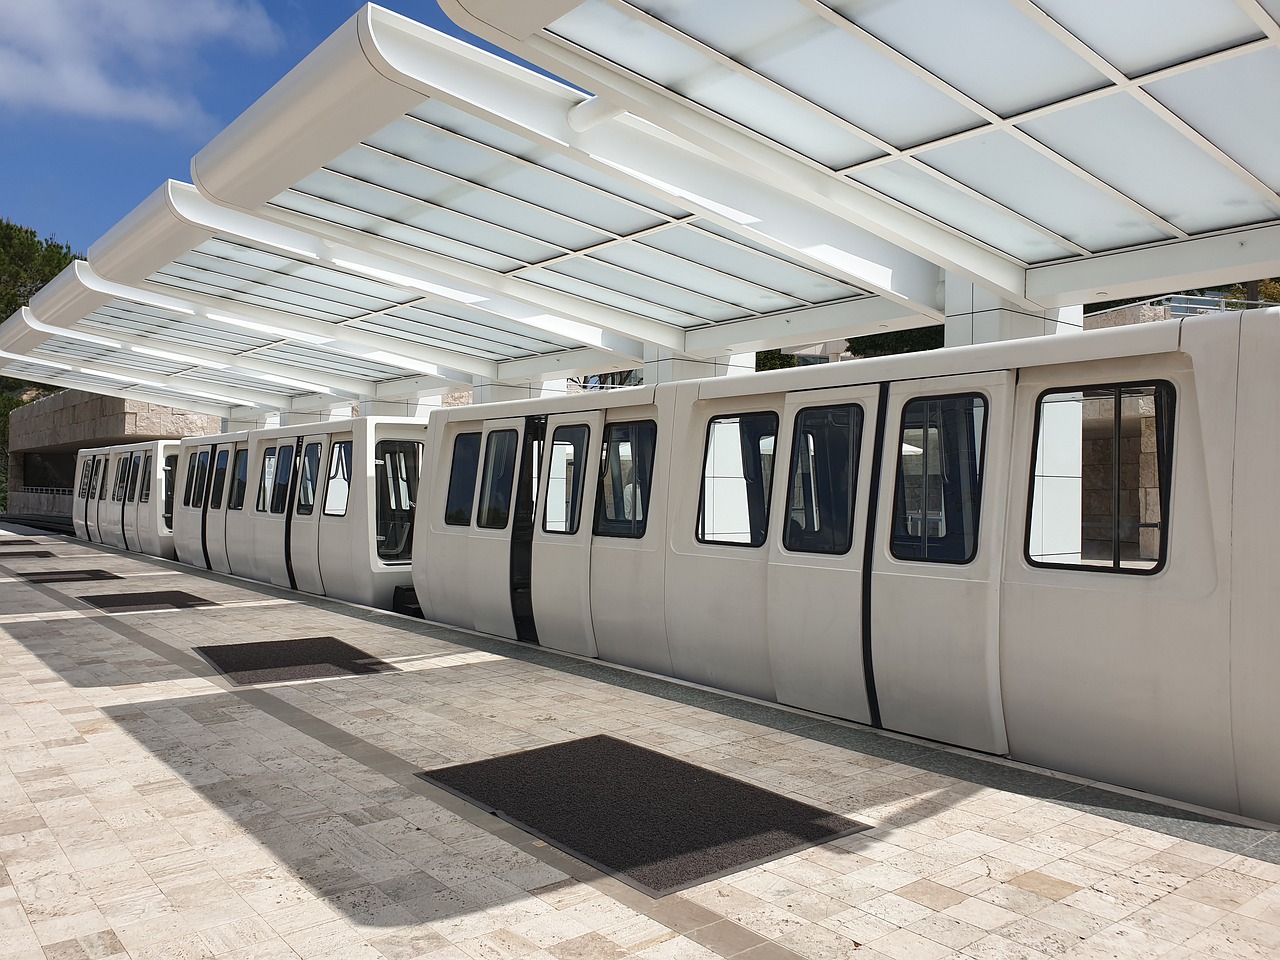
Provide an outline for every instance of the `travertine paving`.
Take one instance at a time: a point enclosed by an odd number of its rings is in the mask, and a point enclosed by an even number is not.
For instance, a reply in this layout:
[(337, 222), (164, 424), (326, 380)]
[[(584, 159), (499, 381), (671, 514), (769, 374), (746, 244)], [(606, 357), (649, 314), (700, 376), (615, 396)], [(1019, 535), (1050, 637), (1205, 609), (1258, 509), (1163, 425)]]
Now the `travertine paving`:
[[(1280, 844), (1265, 826), (1230, 822), (1075, 781), (504, 642), (187, 570), (54, 536), (8, 527), (0, 538), (0, 958), (243, 958), (495, 960), (881, 958), (1271, 958), (1280, 956)], [(414, 777), (414, 771), (605, 732), (870, 823), (874, 829), (654, 900)], [(336, 636), (398, 666), (398, 672), (234, 689), (190, 649), (197, 645), (319, 635)], [(77, 599), (91, 594), (181, 589), (218, 605), (190, 610), (110, 614)], [(126, 580), (32, 585), (15, 572), (102, 568)], [(5, 538), (33, 537), (55, 558), (5, 557)]]

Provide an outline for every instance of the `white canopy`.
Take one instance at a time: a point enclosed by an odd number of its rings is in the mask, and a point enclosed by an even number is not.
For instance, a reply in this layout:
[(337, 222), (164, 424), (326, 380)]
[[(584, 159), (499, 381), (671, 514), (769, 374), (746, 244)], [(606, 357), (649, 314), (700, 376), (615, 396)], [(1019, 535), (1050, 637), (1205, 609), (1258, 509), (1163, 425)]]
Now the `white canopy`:
[(166, 183), (0, 329), (0, 373), (228, 413), (236, 406), (299, 412), (337, 401), (412, 398), (481, 382), (526, 383), (634, 367), (654, 355), (694, 359), (941, 322), (947, 278), (962, 277), (1026, 311), (1280, 274), (1280, 133), (1267, 117), (1280, 81), (1280, 0), (975, 0), (961, 4), (940, 0), (442, 0), (459, 24), (574, 83), (570, 87), (374, 6), (366, 6), (193, 159), (193, 185)]

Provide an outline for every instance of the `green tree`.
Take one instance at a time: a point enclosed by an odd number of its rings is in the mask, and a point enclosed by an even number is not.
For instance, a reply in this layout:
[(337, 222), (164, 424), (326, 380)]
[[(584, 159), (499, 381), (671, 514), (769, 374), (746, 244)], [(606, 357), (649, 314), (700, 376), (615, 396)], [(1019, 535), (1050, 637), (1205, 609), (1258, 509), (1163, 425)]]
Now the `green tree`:
[(68, 244), (59, 243), (52, 237), (41, 240), (34, 229), (16, 224), (6, 218), (0, 218), (0, 321), (6, 319), (28, 302), (33, 295), (76, 258)]
[(782, 351), (776, 350), (757, 351), (755, 361), (755, 368), (757, 372), (771, 370), (788, 368), (797, 366), (798, 361), (795, 355), (782, 353)]
[(855, 357), (875, 357), (930, 350), (944, 346), (944, 328), (942, 324), (936, 325), (853, 338), (848, 339), (850, 353)]
[[(32, 296), (76, 258), (69, 246), (50, 237), (42, 240), (34, 229), (16, 224), (6, 218), (0, 218), (0, 323), (7, 319), (28, 302)], [(8, 435), (8, 413), (22, 404), (53, 392), (58, 388), (8, 378), (0, 377), (0, 510), (7, 507)]]

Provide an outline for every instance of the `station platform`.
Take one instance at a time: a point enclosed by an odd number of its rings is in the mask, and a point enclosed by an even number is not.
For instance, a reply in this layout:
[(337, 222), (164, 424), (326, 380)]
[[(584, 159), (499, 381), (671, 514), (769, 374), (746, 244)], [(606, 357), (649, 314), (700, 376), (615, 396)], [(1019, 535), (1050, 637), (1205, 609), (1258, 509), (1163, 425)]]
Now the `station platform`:
[[(7, 524), (0, 537), (0, 958), (406, 960), (599, 960), (603, 958), (771, 960), (997, 958), (1273, 958), (1280, 955), (1280, 839), (1272, 827), (532, 647), (217, 575)], [(864, 828), (655, 896), (416, 774), (605, 734), (848, 818)], [(376, 670), (297, 679), (216, 670), (201, 648), (331, 637), (379, 661)], [(726, 815), (690, 805), (689, 821)]]

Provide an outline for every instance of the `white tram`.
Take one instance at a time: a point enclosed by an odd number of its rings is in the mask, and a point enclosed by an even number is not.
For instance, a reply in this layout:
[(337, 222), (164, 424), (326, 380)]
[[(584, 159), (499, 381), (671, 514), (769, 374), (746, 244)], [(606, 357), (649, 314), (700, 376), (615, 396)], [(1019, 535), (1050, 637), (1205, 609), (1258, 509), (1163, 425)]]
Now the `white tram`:
[(312, 593), (389, 609), (396, 586), (409, 586), (412, 519), (426, 429), (426, 421), (386, 417), (345, 419), (182, 440), (176, 483), (175, 534), (179, 559), (193, 565)]
[[(403, 578), (412, 545), (412, 582), (426, 618), (613, 662), (1272, 821), (1280, 821), (1280, 696), (1279, 592), (1269, 562), (1280, 451), (1267, 439), (1280, 411), (1280, 310), (1270, 309), (735, 377), (434, 411), (430, 427), (409, 420), (382, 441), (372, 420), (186, 441), (177, 490), (207, 448), (214, 476), (220, 450), (245, 450), (250, 533), (227, 538), (230, 568), (256, 578), (388, 607), (395, 588), (369, 576), (390, 564)], [(327, 536), (331, 495), (344, 503), (341, 534)], [(426, 440), (418, 498), (415, 445)], [(238, 568), (233, 543), (249, 551)]]
[(81, 450), (78, 455), (76, 495), (73, 504), (73, 525), (77, 536), (116, 547), (168, 559), (175, 557), (172, 533), (172, 479), (178, 441), (157, 440), (117, 446)]

